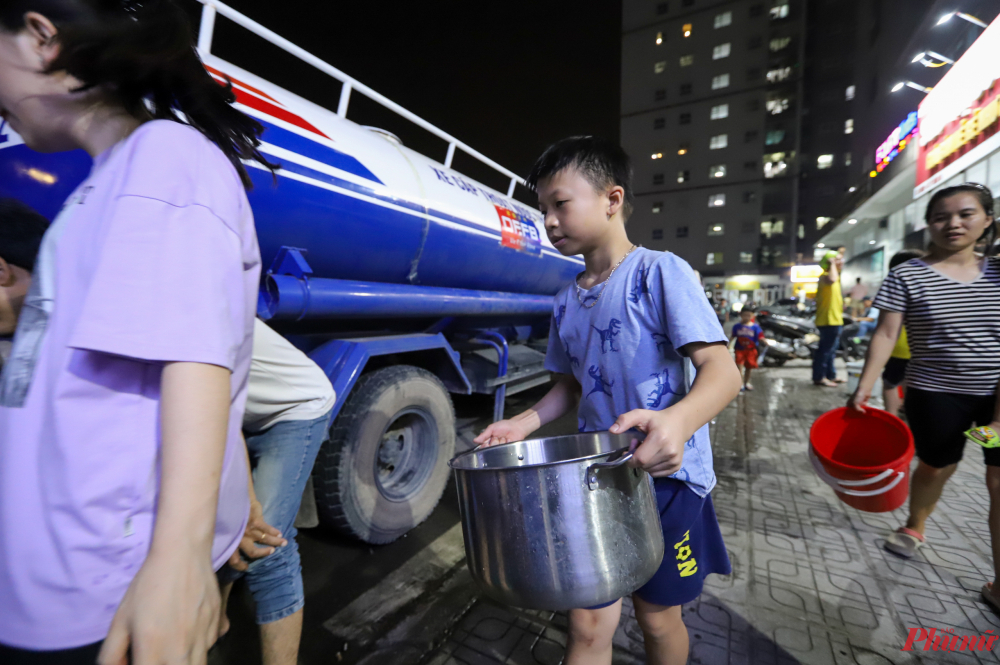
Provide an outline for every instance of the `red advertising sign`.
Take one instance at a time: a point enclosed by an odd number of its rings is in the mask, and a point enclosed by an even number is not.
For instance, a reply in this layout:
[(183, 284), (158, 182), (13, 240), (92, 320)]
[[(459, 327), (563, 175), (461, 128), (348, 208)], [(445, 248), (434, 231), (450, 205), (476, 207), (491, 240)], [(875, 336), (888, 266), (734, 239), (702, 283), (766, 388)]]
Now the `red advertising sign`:
[(501, 244), (506, 247), (535, 254), (540, 253), (541, 249), (540, 235), (537, 228), (532, 220), (520, 215), (515, 211), (499, 205), (494, 205), (498, 213), (502, 235)]

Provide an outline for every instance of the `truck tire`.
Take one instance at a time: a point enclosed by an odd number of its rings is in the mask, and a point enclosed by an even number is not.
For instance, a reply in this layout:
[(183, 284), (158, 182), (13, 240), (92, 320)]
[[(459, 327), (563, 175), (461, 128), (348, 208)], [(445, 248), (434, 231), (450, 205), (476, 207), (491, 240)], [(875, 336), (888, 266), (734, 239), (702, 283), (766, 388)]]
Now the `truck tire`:
[(382, 544), (394, 541), (425, 520), (439, 503), (449, 476), (448, 461), (453, 457), (456, 437), (454, 409), (449, 395), (441, 381), (429, 371), (410, 366), (392, 366), (364, 375), (358, 381), (331, 427), (329, 440), (321, 447), (313, 472), (316, 502), (321, 521), (339, 532), (372, 544)]

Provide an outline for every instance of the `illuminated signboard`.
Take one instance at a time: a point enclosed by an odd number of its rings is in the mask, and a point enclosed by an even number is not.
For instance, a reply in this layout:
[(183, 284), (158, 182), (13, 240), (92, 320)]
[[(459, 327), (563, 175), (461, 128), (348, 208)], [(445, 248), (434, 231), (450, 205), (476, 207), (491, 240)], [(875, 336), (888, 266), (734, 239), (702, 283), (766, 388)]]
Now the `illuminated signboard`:
[(910, 113), (907, 117), (876, 150), (876, 171), (880, 173), (907, 145), (917, 130), (918, 120), (917, 111)]
[(919, 105), (919, 131), (915, 199), (953, 177), (1000, 147), (1000, 135), (997, 131), (1000, 117), (1000, 21), (994, 21), (980, 36)]
[(824, 271), (822, 267), (818, 265), (813, 264), (811, 265), (793, 265), (791, 268), (790, 281), (793, 283), (818, 283), (820, 277)]

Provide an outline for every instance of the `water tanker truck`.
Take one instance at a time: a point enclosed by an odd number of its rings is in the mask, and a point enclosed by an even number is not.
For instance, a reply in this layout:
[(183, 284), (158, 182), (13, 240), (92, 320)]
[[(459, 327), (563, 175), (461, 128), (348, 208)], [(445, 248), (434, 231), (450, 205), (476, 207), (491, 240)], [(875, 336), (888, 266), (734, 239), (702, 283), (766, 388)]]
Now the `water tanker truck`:
[[(543, 359), (553, 294), (583, 268), (581, 259), (561, 256), (548, 242), (539, 212), (511, 198), (519, 177), (464, 144), (222, 3), (199, 0), (203, 5), (198, 48), (208, 71), (221, 83), (231, 80), (239, 108), (264, 124), (261, 152), (281, 166), (276, 177), (248, 161), (255, 187), (249, 192), (263, 261), (258, 315), (302, 349), (328, 374), (338, 395), (329, 437), (312, 472), (317, 509), (325, 524), (369, 543), (390, 543), (427, 518), (444, 492), (457, 429), (450, 394), (494, 394), (494, 418), (502, 417), (504, 396), (547, 382)], [(210, 53), (216, 16), (224, 16), (342, 82), (338, 111), (326, 110)], [(0, 124), (0, 195), (19, 198), (52, 219), (65, 199), (90, 171), (90, 157), (81, 151), (45, 155), (30, 150), (10, 128)], [(442, 163), (405, 147), (390, 133), (358, 125), (346, 118), (352, 93), (361, 93), (448, 142)], [(453, 170), (450, 164), (459, 149), (509, 178), (509, 190), (503, 194)]]

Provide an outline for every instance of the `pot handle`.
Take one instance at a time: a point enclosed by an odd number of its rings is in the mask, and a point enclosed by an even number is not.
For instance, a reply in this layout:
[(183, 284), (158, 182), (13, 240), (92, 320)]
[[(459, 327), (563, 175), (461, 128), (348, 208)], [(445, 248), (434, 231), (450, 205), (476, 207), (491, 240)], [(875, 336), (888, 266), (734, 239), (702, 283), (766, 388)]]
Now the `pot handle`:
[(595, 463), (589, 466), (586, 471), (586, 477), (588, 489), (595, 490), (598, 481), (597, 474), (600, 469), (619, 467), (632, 459), (633, 454), (627, 447), (615, 451), (608, 459), (608, 461)]

